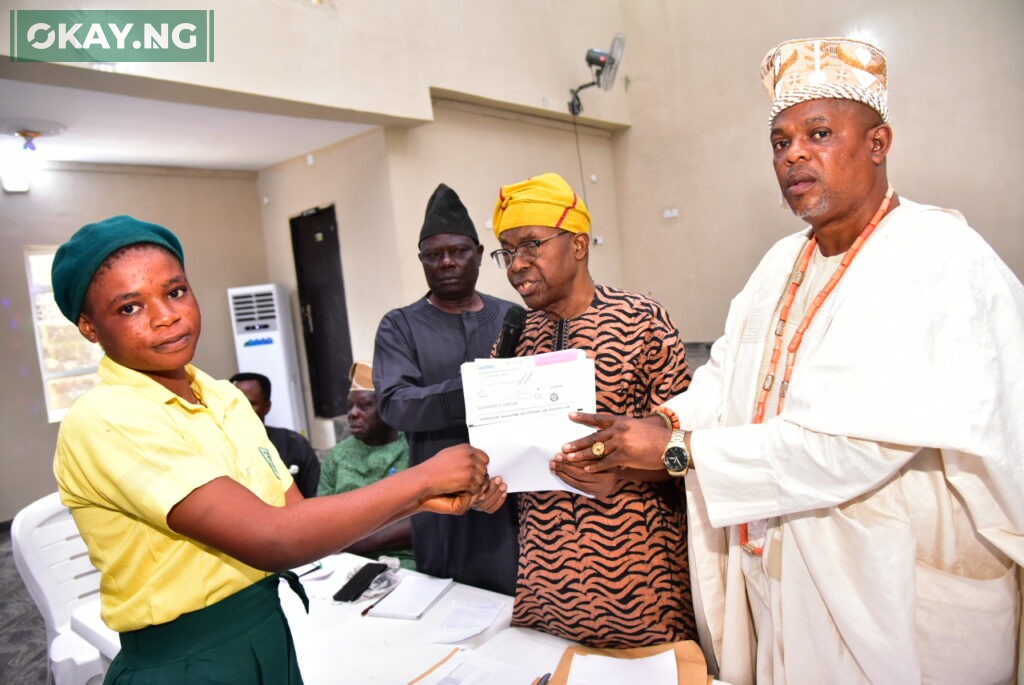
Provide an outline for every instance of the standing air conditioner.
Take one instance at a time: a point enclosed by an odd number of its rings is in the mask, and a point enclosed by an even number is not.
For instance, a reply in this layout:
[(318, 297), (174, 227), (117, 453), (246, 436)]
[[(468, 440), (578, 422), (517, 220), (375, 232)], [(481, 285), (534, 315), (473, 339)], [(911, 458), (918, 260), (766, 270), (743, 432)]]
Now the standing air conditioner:
[(256, 372), (267, 376), (271, 382), (271, 409), (265, 419), (266, 425), (287, 428), (308, 436), (295, 340), (288, 296), (284, 287), (278, 284), (259, 285), (229, 288), (228, 293), (239, 372)]

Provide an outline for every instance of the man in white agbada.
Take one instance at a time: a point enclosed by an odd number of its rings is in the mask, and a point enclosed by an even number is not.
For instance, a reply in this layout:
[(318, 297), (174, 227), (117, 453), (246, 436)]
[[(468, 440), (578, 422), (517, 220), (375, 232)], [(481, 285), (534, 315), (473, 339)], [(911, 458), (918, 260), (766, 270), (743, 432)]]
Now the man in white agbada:
[(769, 251), (730, 307), (725, 332), (687, 391), (647, 420), (588, 414), (574, 417), (600, 430), (565, 447), (557, 458), (588, 462), (595, 471), (624, 466), (687, 472), (691, 576), (706, 655), (722, 679), (736, 683), (1005, 683), (1017, 678), (1020, 613), (1020, 568), (1024, 561), (1024, 287), (959, 213), (912, 202), (891, 192), (884, 165), (893, 137), (887, 122), (885, 56), (872, 45), (840, 38), (784, 42), (766, 56), (761, 74), (772, 97), (771, 134), (775, 169), (784, 199), (810, 227), (779, 242)]

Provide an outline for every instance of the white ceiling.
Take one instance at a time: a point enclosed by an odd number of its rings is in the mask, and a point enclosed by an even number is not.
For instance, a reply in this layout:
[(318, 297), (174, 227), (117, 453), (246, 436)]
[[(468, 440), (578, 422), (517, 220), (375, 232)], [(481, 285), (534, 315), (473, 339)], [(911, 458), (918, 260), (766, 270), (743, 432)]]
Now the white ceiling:
[[(315, 150), (368, 130), (370, 125), (257, 113), (185, 104), (57, 86), (0, 79), (0, 131), (11, 121), (39, 119), (60, 123), (66, 128), (61, 134), (38, 138), (35, 145), (49, 160), (224, 169), (257, 170)], [(0, 147), (20, 147), (21, 139), (13, 135), (0, 134)]]

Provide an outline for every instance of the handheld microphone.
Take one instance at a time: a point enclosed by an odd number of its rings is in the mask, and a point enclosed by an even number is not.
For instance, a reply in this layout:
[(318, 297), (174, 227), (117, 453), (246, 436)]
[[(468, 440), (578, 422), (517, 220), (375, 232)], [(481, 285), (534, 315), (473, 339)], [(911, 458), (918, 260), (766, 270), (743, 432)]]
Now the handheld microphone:
[(514, 305), (507, 311), (502, 326), (502, 330), (498, 342), (496, 358), (509, 358), (513, 357), (524, 327), (526, 315), (526, 310), (520, 306)]

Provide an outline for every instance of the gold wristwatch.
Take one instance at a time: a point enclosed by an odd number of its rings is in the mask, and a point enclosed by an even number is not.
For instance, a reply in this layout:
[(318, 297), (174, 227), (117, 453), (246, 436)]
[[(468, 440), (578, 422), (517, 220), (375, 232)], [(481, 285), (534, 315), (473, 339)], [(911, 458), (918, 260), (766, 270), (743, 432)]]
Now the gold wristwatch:
[(662, 458), (665, 467), (671, 476), (676, 477), (682, 477), (686, 475), (690, 466), (690, 455), (685, 444), (685, 438), (686, 432), (682, 430), (674, 430), (669, 441)]

